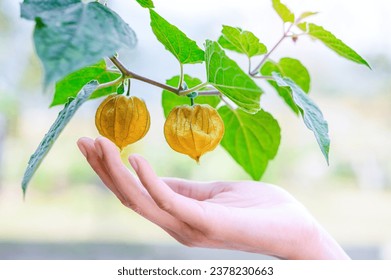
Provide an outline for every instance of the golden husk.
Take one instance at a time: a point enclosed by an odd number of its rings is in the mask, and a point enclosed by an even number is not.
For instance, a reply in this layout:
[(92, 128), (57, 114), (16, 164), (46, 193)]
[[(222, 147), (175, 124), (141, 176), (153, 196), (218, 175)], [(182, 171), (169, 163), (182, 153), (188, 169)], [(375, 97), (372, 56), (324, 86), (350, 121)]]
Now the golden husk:
[(122, 95), (115, 94), (109, 96), (101, 103), (96, 112), (95, 119), (95, 123), (98, 130), (101, 135), (109, 139), (117, 145), (121, 150), (127, 146), (139, 140), (145, 136), (149, 129), (150, 125), (150, 115), (148, 110), (144, 101), (135, 96), (129, 97)]
[(190, 106), (186, 105), (176, 107), (169, 113), (164, 126), (164, 133), (166, 140), (171, 148), (176, 151), (187, 155), (199, 162), (200, 157), (204, 154), (215, 149), (220, 142), (224, 134), (224, 123), (217, 111), (207, 104)]

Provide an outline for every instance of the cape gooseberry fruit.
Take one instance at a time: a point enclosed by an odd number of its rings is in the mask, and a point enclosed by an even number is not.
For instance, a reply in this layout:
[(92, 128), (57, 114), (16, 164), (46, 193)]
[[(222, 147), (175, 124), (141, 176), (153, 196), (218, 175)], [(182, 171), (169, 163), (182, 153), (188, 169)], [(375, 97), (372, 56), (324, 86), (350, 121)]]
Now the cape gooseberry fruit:
[(186, 154), (198, 162), (201, 156), (207, 152), (214, 150), (221, 140), (224, 133), (224, 123), (217, 111), (210, 106), (205, 104), (201, 105), (197, 104), (192, 106), (185, 105), (176, 107), (169, 113), (164, 126), (164, 134), (167, 142), (172, 149), (180, 153)]
[(127, 146), (139, 140), (145, 136), (149, 129), (150, 125), (150, 115), (148, 110), (144, 101), (135, 96), (129, 97), (123, 95), (115, 94), (109, 96), (101, 103), (96, 112), (95, 119), (95, 123), (98, 130), (101, 135), (109, 139), (117, 145), (121, 150)]

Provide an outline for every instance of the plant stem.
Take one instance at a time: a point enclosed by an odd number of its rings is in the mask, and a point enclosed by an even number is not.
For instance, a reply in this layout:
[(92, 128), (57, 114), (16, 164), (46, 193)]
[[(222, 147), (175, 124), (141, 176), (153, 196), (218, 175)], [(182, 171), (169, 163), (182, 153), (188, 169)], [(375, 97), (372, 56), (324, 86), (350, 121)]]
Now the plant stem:
[(142, 81), (149, 84), (156, 86), (179, 95), (179, 90), (176, 88), (170, 86), (153, 80), (142, 76), (135, 73), (129, 70), (115, 57), (110, 57), (110, 59), (113, 63), (121, 72), (125, 78), (130, 78)]
[(112, 81), (106, 83), (100, 84), (99, 84), (95, 90), (96, 91), (101, 89), (104, 88), (120, 84), (124, 79), (124, 78), (125, 77), (121, 76), (116, 79)]
[(179, 93), (178, 89), (162, 83), (156, 81), (142, 76), (129, 71), (127, 76), (130, 78), (131, 78), (142, 81), (149, 84), (159, 87), (163, 89), (174, 93), (178, 95)]
[(179, 81), (178, 90), (179, 91), (183, 90), (184, 72), (183, 69), (183, 65), (184, 64), (180, 63), (180, 77)]
[(110, 57), (110, 59), (112, 62), (125, 77), (128, 71), (124, 65), (114, 56)]
[(207, 84), (208, 86), (208, 82), (204, 82), (204, 83), (198, 85), (192, 88), (186, 90), (182, 90), (178, 92), (178, 95), (183, 96), (187, 95), (188, 94), (198, 90), (206, 86)]
[(199, 91), (198, 94), (200, 96), (221, 96), (221, 93), (219, 91), (215, 90), (210, 90), (206, 91)]
[(294, 24), (292, 23), (283, 34), (281, 38), (278, 41), (272, 48), (263, 58), (261, 61), (250, 73), (251, 76), (255, 76), (259, 71), (262, 66), (267, 60), (269, 57), (281, 43), (287, 36), (288, 38), (288, 33), (289, 33)]
[[(122, 80), (126, 79), (126, 78), (139, 80), (144, 82), (158, 87), (176, 94), (182, 96), (184, 96), (188, 94), (198, 90), (208, 85), (208, 82), (205, 82), (194, 87), (186, 90), (181, 90), (183, 81), (183, 66), (181, 63), (181, 74), (180, 83), (177, 88), (167, 85), (137, 74), (127, 69), (115, 56), (109, 58), (122, 74), (120, 78)], [(199, 95), (217, 95), (221, 94), (217, 91), (213, 90), (209, 92), (206, 91)]]
[(120, 71), (117, 69), (109, 69), (111, 68), (105, 70), (108, 72), (118, 74), (122, 74), (121, 71)]
[(271, 76), (266, 76), (256, 75), (252, 75), (253, 78), (260, 79), (269, 80), (273, 80), (275, 79)]
[(127, 91), (126, 96), (128, 96), (129, 98), (130, 95), (131, 81), (129, 78), (127, 81)]
[(223, 102), (224, 104), (225, 102), (225, 104), (231, 111), (235, 112), (235, 109), (231, 106), (227, 100), (225, 100), (225, 98), (221, 95), (220, 97)]

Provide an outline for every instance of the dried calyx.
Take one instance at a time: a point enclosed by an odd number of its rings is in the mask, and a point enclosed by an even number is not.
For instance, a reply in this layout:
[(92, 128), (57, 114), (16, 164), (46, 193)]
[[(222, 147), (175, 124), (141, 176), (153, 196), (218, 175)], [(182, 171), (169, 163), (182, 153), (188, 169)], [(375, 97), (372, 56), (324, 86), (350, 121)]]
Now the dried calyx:
[(176, 107), (171, 111), (166, 120), (164, 127), (164, 132), (166, 140), (172, 149), (180, 153), (186, 154), (198, 162), (201, 156), (206, 153), (215, 149), (222, 139), (224, 132), (224, 123), (217, 111), (209, 105), (203, 104), (198, 104), (193, 106), (184, 105)]
[(96, 112), (95, 121), (96, 126), (100, 134), (115, 143), (121, 150), (144, 137), (148, 131), (150, 126), (150, 115), (148, 110), (144, 101), (134, 96), (128, 97), (123, 95), (115, 94), (109, 96), (101, 103)]

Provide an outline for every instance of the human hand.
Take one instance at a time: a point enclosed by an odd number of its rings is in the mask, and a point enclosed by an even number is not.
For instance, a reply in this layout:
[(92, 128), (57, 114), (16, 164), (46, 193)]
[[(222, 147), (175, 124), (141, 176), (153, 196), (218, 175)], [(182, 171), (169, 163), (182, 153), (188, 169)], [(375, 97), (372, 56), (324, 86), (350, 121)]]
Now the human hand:
[(327, 232), (323, 229), (300, 203), (284, 190), (276, 186), (259, 182), (248, 181), (236, 182), (196, 182), (173, 178), (159, 178), (145, 159), (138, 155), (130, 155), (129, 160), (138, 177), (137, 179), (122, 163), (119, 152), (115, 145), (105, 138), (100, 137), (95, 140), (83, 138), (78, 141), (78, 146), (91, 166), (105, 184), (118, 198), (123, 204), (159, 226), (181, 243), (188, 246), (239, 250), (265, 254), (285, 259), (349, 259), (347, 255)]

